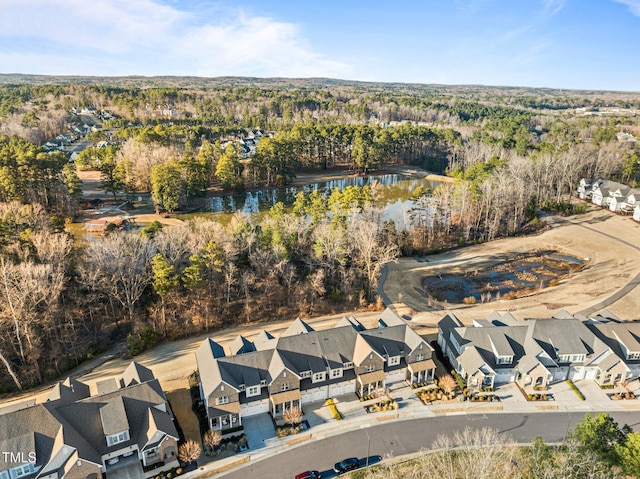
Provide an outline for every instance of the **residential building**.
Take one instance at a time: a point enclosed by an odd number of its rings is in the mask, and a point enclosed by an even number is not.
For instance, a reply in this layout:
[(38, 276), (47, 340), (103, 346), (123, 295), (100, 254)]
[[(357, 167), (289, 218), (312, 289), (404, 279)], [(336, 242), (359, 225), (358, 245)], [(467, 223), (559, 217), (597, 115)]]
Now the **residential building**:
[(485, 320), (477, 320), (470, 326), (464, 326), (452, 313), (445, 316), (439, 323), (438, 344), (453, 366), (466, 380), (471, 388), (492, 387), (499, 384), (516, 382), (521, 386), (545, 387), (550, 383), (567, 380), (593, 379), (600, 385), (609, 384), (627, 377), (630, 370), (623, 359), (611, 346), (594, 334), (586, 322), (563, 311), (552, 318), (518, 320), (508, 313), (493, 313)]
[(637, 204), (634, 209), (633, 212), (633, 219), (636, 221), (640, 222), (640, 204)]
[(380, 391), (392, 383), (402, 381), (412, 383), (434, 380), (435, 364), (431, 358), (434, 349), (401, 318), (388, 309), (380, 317), (379, 328), (368, 330), (353, 317), (345, 317), (334, 328), (317, 331), (300, 319), (296, 319), (279, 338), (264, 330), (252, 342), (242, 336), (231, 343), (228, 357), (220, 345), (210, 338), (204, 341), (196, 352), (200, 383), (200, 390), (211, 428), (226, 431), (241, 427), (243, 417), (268, 412), (278, 421), (288, 408), (301, 408), (305, 404), (351, 393), (366, 396)]
[[(177, 449), (178, 436), (169, 405), (158, 381), (148, 369), (133, 361), (120, 378), (102, 381), (97, 384), (97, 394), (92, 396), (87, 385), (75, 380), (68, 380), (55, 386), (45, 402), (0, 415), (0, 450), (16, 453), (11, 455), (0, 455), (0, 478), (5, 479), (31, 478), (54, 479), (101, 479), (104, 473), (109, 474), (110, 469), (126, 462), (139, 469), (139, 477), (152, 477), (162, 471), (178, 466)], [(157, 467), (145, 474), (142, 468)]]

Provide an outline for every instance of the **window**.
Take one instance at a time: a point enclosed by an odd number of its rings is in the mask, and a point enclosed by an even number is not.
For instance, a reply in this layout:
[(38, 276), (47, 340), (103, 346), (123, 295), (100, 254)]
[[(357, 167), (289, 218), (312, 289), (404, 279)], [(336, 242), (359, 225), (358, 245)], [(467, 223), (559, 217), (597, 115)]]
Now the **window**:
[(266, 380), (261, 380), (260, 382), (260, 386), (266, 386), (267, 383)]
[(157, 455), (158, 453), (158, 447), (150, 449), (146, 452), (147, 457), (151, 457)]
[(560, 355), (558, 358), (559, 362), (569, 362), (570, 360), (570, 355)]
[(393, 357), (389, 357), (388, 359), (388, 363), (390, 366), (394, 365), (398, 365), (400, 362), (400, 356), (395, 356)]
[(628, 359), (634, 360), (635, 359), (640, 359), (640, 352), (630, 352), (628, 355)]
[(423, 361), (425, 357), (423, 353), (420, 353), (416, 355), (416, 361)]
[(456, 352), (456, 353), (460, 353), (460, 346), (456, 338), (455, 337), (453, 331), (450, 335), (450, 341), (454, 347)]
[(6, 471), (0, 471), (0, 479), (10, 479), (9, 473)]
[(343, 368), (346, 369), (350, 369), (354, 367), (353, 362), (347, 362), (343, 364)]
[(307, 378), (311, 377), (311, 371), (305, 371), (300, 373), (301, 378)]
[(245, 391), (245, 386), (246, 385), (243, 384), (239, 385), (239, 390), (242, 391), (240, 392)]
[(290, 388), (290, 384), (287, 382), (283, 383), (282, 383), (280, 387), (280, 391), (288, 391)]
[(227, 396), (220, 396), (218, 399), (217, 404), (220, 405), (226, 404), (229, 403), (229, 397)]
[(585, 358), (585, 355), (560, 355), (558, 358), (560, 362), (583, 362)]
[(511, 364), (512, 362), (512, 356), (498, 356), (497, 359), (497, 364)]
[(126, 431), (116, 434), (108, 436), (107, 437), (107, 442), (108, 446), (112, 446), (119, 443), (127, 441), (130, 439), (129, 432), (127, 429)]
[(342, 376), (342, 370), (340, 369), (334, 369), (332, 370), (331, 371), (331, 378), (343, 377)]
[(366, 366), (366, 372), (373, 372), (375, 370), (375, 366), (372, 364), (370, 364)]
[(28, 463), (28, 464), (21, 465), (12, 469), (11, 470), (11, 476), (15, 478), (16, 478), (31, 474), (35, 471), (34, 467), (32, 463)]
[(260, 387), (258, 386), (252, 386), (247, 389), (246, 397), (252, 396), (255, 396), (260, 394)]
[(317, 382), (324, 381), (325, 379), (325, 373), (323, 372), (319, 372), (321, 373), (315, 373), (313, 377), (313, 382)]

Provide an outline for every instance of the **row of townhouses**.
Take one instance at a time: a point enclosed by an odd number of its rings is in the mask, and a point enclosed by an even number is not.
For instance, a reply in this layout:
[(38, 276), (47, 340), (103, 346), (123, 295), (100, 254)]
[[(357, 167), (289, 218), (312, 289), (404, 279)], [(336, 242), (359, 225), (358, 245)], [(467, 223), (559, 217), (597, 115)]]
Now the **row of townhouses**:
[(633, 213), (633, 219), (640, 222), (640, 189), (634, 189), (626, 185), (612, 181), (601, 179), (587, 179), (583, 178), (580, 182), (577, 191), (578, 196), (582, 199), (589, 200), (596, 205), (604, 207), (608, 207), (611, 211), (623, 213)]
[(0, 475), (0, 479), (36, 478), (41, 479), (100, 479), (113, 468), (120, 468), (126, 463), (140, 470), (138, 477), (142, 477), (144, 469), (156, 468), (143, 475), (149, 477), (178, 466), (178, 436), (170, 407), (158, 381), (149, 370), (133, 361), (118, 380), (114, 378), (97, 383), (97, 393), (91, 396), (89, 386), (77, 380), (68, 380), (55, 386), (45, 402), (21, 409), (0, 414)]
[(211, 339), (206, 340), (196, 352), (201, 394), (211, 428), (224, 431), (238, 427), (242, 424), (242, 418), (262, 413), (269, 413), (277, 420), (281, 418), (287, 408), (303, 408), (304, 404), (350, 393), (366, 396), (383, 389), (391, 383), (400, 382), (418, 383), (433, 380), (435, 372), (432, 347), (401, 318), (388, 309), (380, 315), (377, 329), (367, 329), (353, 317), (345, 317), (332, 329), (316, 331), (299, 318), (278, 338), (264, 330), (251, 341), (241, 335), (226, 350)]
[(501, 384), (515, 382), (522, 387), (545, 387), (549, 384), (569, 379), (573, 380), (592, 379), (600, 385), (609, 385), (640, 376), (640, 322), (623, 322), (609, 314), (592, 318), (571, 315), (563, 311), (551, 318), (518, 320), (509, 313), (493, 313), (484, 320), (475, 320), (471, 326), (464, 326), (455, 315), (450, 313), (439, 322), (438, 344), (453, 366), (466, 380), (470, 388), (492, 387)]

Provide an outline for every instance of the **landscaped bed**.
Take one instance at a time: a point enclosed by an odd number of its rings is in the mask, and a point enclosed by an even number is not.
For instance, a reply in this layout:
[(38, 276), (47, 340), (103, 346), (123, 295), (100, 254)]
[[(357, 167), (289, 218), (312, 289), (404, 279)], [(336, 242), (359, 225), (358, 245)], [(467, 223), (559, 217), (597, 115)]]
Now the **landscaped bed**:
[(285, 437), (291, 435), (299, 434), (301, 432), (310, 428), (309, 423), (305, 420), (300, 423), (296, 425), (288, 425), (276, 426), (276, 437)]
[(364, 406), (365, 411), (368, 413), (372, 413), (386, 411), (396, 410), (400, 407), (395, 400), (391, 398), (378, 402), (368, 406)]
[(496, 402), (501, 400), (498, 396), (489, 394), (479, 394), (475, 395), (469, 396), (469, 401), (474, 402)]
[(534, 393), (532, 394), (527, 394), (526, 398), (527, 398), (528, 401), (554, 401), (554, 398), (552, 394), (540, 393)]
[(608, 393), (607, 396), (612, 400), (626, 400), (637, 399), (637, 397), (634, 393), (629, 391), (624, 391), (626, 392), (620, 392)]

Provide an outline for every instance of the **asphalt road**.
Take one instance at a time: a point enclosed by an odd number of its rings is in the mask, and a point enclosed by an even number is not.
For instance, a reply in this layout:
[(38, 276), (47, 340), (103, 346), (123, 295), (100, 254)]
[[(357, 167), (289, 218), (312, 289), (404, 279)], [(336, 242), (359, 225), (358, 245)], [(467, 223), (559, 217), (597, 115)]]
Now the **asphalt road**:
[[(568, 428), (573, 428), (585, 415), (581, 412), (566, 413), (545, 412), (528, 414), (486, 414), (451, 416), (418, 419), (377, 424), (372, 423), (369, 428), (356, 430), (293, 448), (267, 458), (250, 463), (246, 466), (224, 475), (225, 479), (243, 479), (250, 477), (265, 479), (281, 479), (292, 478), (297, 474), (306, 470), (319, 470), (322, 474), (323, 479), (337, 476), (332, 471), (333, 464), (345, 458), (357, 456), (363, 466), (367, 455), (368, 444), (367, 433), (371, 439), (369, 456), (373, 463), (388, 455), (399, 456), (416, 452), (424, 448), (429, 448), (438, 435), (451, 434), (468, 426), (474, 428), (487, 427), (496, 428), (516, 442), (527, 443), (540, 436), (547, 442), (561, 442)], [(637, 430), (640, 423), (640, 412), (610, 413), (621, 425), (626, 423)]]

